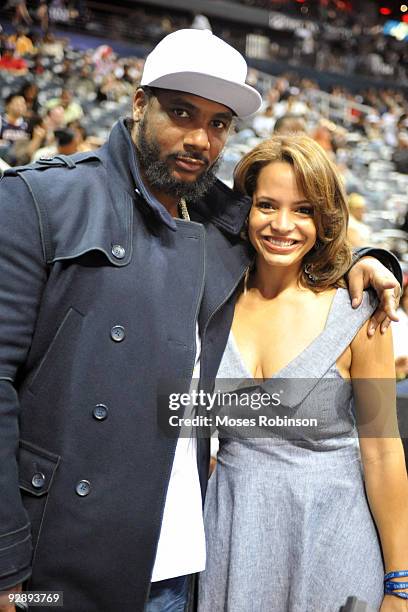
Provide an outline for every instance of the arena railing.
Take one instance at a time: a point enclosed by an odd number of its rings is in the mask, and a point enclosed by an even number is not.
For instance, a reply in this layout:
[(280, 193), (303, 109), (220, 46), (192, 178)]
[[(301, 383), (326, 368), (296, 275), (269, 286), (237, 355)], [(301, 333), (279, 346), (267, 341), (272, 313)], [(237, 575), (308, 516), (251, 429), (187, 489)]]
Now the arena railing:
[[(336, 122), (341, 122), (347, 126), (351, 126), (360, 115), (369, 115), (375, 113), (375, 109), (373, 107), (352, 101), (344, 97), (328, 93), (324, 91), (316, 89), (308, 89), (299, 93), (302, 93), (302, 99), (311, 103), (314, 109), (323, 117)], [(260, 89), (262, 95), (265, 96), (268, 90), (273, 88), (279, 77), (275, 76), (259, 71), (255, 71), (257, 76), (256, 86)], [(255, 73), (251, 73), (251, 85), (255, 78)]]

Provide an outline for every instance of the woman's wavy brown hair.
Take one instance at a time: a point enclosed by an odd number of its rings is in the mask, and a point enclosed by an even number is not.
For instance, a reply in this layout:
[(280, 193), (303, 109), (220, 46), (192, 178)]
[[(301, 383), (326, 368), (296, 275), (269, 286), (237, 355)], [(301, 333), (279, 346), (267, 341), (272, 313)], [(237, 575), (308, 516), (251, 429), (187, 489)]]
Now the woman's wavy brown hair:
[[(317, 232), (317, 240), (314, 248), (305, 255), (299, 282), (317, 292), (333, 287), (346, 286), (344, 276), (352, 263), (352, 254), (346, 238), (348, 219), (348, 210), (345, 191), (339, 173), (320, 145), (308, 136), (299, 134), (276, 136), (261, 143), (243, 157), (236, 167), (234, 173), (234, 189), (238, 192), (252, 197), (256, 189), (257, 181), (261, 169), (273, 162), (286, 162), (292, 165), (298, 188), (313, 206), (313, 216)], [(315, 280), (311, 280), (304, 270), (305, 264)]]

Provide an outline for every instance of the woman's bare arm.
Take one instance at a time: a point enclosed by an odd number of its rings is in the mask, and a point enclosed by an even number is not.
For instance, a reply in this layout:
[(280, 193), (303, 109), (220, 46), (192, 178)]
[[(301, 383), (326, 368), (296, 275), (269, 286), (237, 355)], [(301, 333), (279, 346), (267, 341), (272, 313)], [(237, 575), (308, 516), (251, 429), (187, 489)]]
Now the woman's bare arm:
[[(367, 337), (367, 323), (360, 331), (351, 344), (352, 360), (350, 372), (352, 378), (366, 490), (370, 506), (380, 537), (385, 564), (385, 571), (408, 570), (408, 482), (403, 447), (399, 436), (396, 409), (395, 372), (391, 328), (382, 335), (377, 328), (373, 337)], [(392, 607), (402, 606), (394, 609), (408, 610), (407, 601), (390, 596), (385, 598)]]

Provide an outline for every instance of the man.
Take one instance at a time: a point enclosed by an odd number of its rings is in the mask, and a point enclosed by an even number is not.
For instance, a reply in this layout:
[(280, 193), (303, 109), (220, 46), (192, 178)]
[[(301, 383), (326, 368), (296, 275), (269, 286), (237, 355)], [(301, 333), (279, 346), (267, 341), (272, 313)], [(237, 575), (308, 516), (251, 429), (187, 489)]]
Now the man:
[(56, 155), (71, 155), (78, 152), (82, 139), (79, 130), (71, 129), (67, 127), (67, 128), (58, 129), (54, 131), (55, 142), (54, 143), (37, 150), (34, 154), (33, 159), (34, 161), (43, 157), (48, 157)]
[[(94, 152), (39, 161), (33, 166), (8, 171), (1, 183), (0, 325), (0, 589), (19, 589), (22, 582), (28, 591), (63, 591), (65, 612), (183, 611), (189, 591), (189, 576), (205, 568), (205, 546), (201, 508), (208, 472), (209, 440), (168, 438), (157, 424), (157, 400), (162, 379), (188, 392), (193, 374), (210, 390), (226, 343), (233, 307), (231, 299), (252, 258), (239, 236), (250, 205), (214, 179), (213, 171), (225, 144), (234, 115), (247, 116), (260, 108), (260, 94), (245, 84), (246, 64), (238, 52), (207, 31), (182, 30), (166, 37), (147, 58), (141, 84), (134, 97), (133, 122), (115, 124), (107, 145)], [(367, 260), (355, 265), (350, 281), (353, 296), (360, 297), (363, 282), (371, 279), (380, 290), (399, 285), (380, 263)], [(392, 294), (384, 292), (388, 315), (392, 315)], [(220, 307), (228, 302), (228, 312), (219, 317)]]
[(0, 141), (11, 145), (20, 140), (29, 140), (29, 132), (28, 125), (25, 119), (25, 114), (27, 109), (25, 100), (23, 96), (18, 94), (13, 93), (8, 95), (5, 101), (5, 113), (0, 119)]
[(64, 110), (64, 119), (65, 125), (73, 121), (81, 119), (83, 116), (83, 112), (82, 108), (78, 102), (74, 100), (73, 101), (72, 92), (67, 89), (63, 89), (61, 93), (60, 97), (49, 100), (46, 105), (47, 109), (52, 109), (61, 106)]

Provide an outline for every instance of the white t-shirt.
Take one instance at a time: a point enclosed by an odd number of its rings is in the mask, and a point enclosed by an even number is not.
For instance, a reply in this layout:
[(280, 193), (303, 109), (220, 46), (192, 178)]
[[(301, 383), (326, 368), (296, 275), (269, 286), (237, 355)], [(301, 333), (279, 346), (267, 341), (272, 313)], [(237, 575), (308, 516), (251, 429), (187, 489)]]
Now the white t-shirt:
[[(190, 437), (179, 437), (177, 444), (166, 499), (159, 541), (151, 581), (155, 582), (179, 576), (200, 572), (205, 569), (206, 557), (205, 535), (202, 508), (202, 499), (197, 464), (197, 443), (193, 430)], [(196, 331), (196, 350), (195, 365), (193, 374), (192, 389), (199, 380), (200, 370), (201, 345), (197, 324)]]

